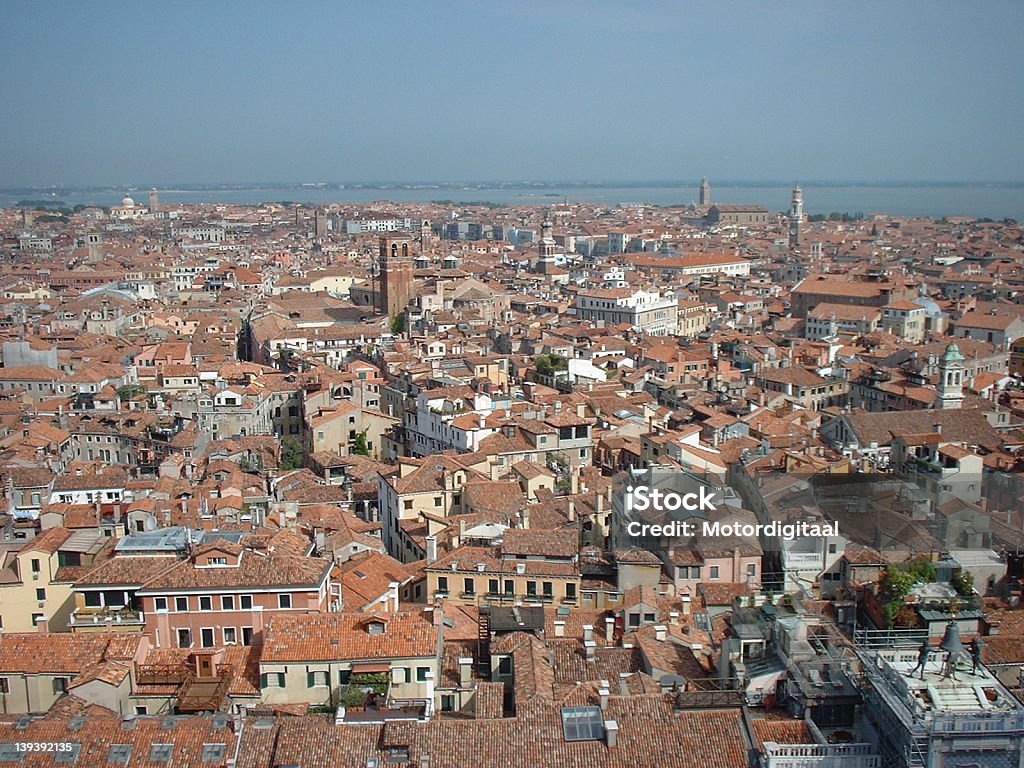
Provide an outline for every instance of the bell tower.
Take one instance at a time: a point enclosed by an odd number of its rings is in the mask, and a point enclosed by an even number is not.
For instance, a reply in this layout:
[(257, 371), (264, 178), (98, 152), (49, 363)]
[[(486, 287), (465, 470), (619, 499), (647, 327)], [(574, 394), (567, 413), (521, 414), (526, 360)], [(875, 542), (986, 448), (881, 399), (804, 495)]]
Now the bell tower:
[(802, 227), (804, 219), (803, 204), (803, 196), (801, 187), (798, 183), (794, 188), (792, 194), (789, 218), (789, 243), (790, 247), (796, 247), (800, 245), (802, 234)]
[(955, 342), (950, 342), (939, 362), (936, 394), (935, 409), (957, 409), (962, 406), (964, 398), (963, 392), (964, 356), (960, 352)]

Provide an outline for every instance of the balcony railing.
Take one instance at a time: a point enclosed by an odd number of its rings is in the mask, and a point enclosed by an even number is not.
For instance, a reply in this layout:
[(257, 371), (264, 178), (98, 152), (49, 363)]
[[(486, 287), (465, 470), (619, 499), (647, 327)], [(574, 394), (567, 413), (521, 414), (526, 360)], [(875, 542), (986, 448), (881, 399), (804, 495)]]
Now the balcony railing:
[(180, 686), (185, 682), (188, 676), (188, 670), (181, 664), (135, 664), (135, 675), (136, 683), (142, 685), (171, 685)]
[(222, 665), (218, 667), (217, 676), (207, 677), (199, 677), (190, 669), (184, 682), (179, 689), (178, 696), (177, 709), (182, 712), (218, 711), (229, 690), (233, 677), (232, 666)]
[(136, 628), (145, 624), (144, 612), (130, 609), (94, 608), (76, 608), (70, 616), (70, 625), (80, 627), (103, 626), (109, 624), (115, 626), (129, 626)]

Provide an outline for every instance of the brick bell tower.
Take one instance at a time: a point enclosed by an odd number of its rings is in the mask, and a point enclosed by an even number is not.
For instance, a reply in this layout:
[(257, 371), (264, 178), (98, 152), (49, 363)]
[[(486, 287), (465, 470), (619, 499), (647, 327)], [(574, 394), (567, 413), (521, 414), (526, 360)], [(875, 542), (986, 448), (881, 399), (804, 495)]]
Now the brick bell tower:
[(380, 284), (378, 309), (382, 313), (392, 318), (403, 312), (413, 297), (413, 261), (412, 246), (413, 240), (410, 235), (401, 233), (389, 233), (380, 237), (379, 265), (379, 278)]

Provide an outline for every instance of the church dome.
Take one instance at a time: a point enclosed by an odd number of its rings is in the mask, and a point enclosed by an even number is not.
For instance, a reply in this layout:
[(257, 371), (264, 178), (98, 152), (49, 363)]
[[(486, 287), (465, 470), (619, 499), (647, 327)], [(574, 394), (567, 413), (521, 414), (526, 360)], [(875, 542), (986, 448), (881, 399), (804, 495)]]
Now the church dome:
[(130, 196), (126, 196), (121, 200), (121, 205), (127, 207), (132, 207), (135, 205), (135, 201)]

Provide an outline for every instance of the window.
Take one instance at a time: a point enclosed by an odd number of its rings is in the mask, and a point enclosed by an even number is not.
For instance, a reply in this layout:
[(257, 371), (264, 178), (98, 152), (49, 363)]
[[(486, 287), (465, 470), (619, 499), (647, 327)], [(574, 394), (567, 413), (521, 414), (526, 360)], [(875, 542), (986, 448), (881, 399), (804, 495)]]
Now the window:
[(91, 592), (85, 592), (85, 605), (88, 607), (100, 607), (102, 604), (102, 596), (100, 592)]
[(151, 745), (148, 758), (151, 763), (169, 763), (173, 757), (174, 743), (155, 743)]
[(251, 595), (241, 595), (239, 598), (240, 609), (245, 610), (251, 610), (253, 606), (253, 600)]
[(719, 566), (715, 565), (710, 566), (709, 579), (715, 580), (719, 578)]
[(417, 667), (416, 672), (416, 678), (417, 682), (425, 682), (427, 679), (428, 667)]
[(237, 643), (237, 632), (235, 627), (224, 627), (223, 630), (224, 645), (233, 645)]
[(836, 554), (837, 550), (837, 544), (831, 542), (828, 546), (828, 553), (831, 554)]
[(439, 592), (448, 593), (448, 578), (443, 576), (438, 578), (438, 584), (437, 591)]
[(537, 593), (537, 583), (534, 581), (528, 581), (526, 584), (526, 594), (529, 596), (535, 596)]
[(471, 578), (465, 578), (464, 581), (464, 593), (467, 595), (475, 595), (475, 580)]
[(212, 557), (208, 559), (208, 564), (214, 566), (223, 566), (227, 564), (227, 557)]
[(442, 504), (442, 497), (434, 497), (433, 502), (434, 506), (439, 508)]
[(0, 694), (5, 694), (5, 695), (10, 693), (10, 685), (9, 678), (5, 677), (0, 677)]
[(441, 712), (451, 712), (455, 711), (455, 696), (450, 694), (445, 694), (441, 696)]
[(222, 610), (229, 611), (234, 609), (234, 595), (223, 595), (221, 598), (221, 604)]
[(183, 648), (188, 648), (192, 647), (192, 641), (191, 630), (186, 628), (178, 628), (177, 633), (178, 647)]
[(266, 688), (270, 688), (274, 687), (281, 688), (285, 687), (285, 673), (281, 672), (275, 672), (273, 673), (263, 673), (261, 676), (261, 687)]
[(251, 646), (253, 643), (254, 630), (253, 627), (242, 627), (242, 646)]
[(576, 585), (573, 583), (567, 583), (565, 587), (565, 595), (566, 599), (576, 599)]
[(46, 601), (46, 592), (45, 588), (36, 588), (36, 601)]
[(111, 764), (119, 764), (126, 765), (130, 762), (133, 746), (132, 744), (111, 744), (108, 750), (107, 762)]
[(188, 597), (175, 597), (175, 612), (186, 612), (189, 610), (188, 601)]
[(30, 563), (31, 571), (34, 574), (39, 574), (41, 571), (41, 563), (39, 559), (33, 558)]
[(290, 609), (292, 606), (291, 594), (288, 593), (278, 594), (278, 607), (281, 609)]
[(551, 597), (553, 593), (553, 582), (546, 581), (542, 583), (542, 587), (543, 595), (547, 597)]
[(144, 716), (149, 714), (147, 706), (135, 706), (135, 714), (139, 716)]
[(510, 579), (506, 579), (504, 582), (504, 592), (506, 595), (510, 595), (514, 593), (514, 581)]
[(199, 596), (199, 609), (202, 611), (212, 611), (212, 596)]
[(204, 648), (209, 648), (215, 646), (214, 632), (214, 628), (201, 628), (201, 646)]
[(52, 681), (52, 690), (55, 695), (63, 694), (67, 690), (68, 682), (68, 678), (64, 677), (55, 677)]
[(756, 572), (757, 568), (755, 563), (748, 563), (747, 566), (747, 575), (751, 577), (756, 576)]
[(488, 584), (488, 594), (497, 594), (499, 591), (499, 579), (489, 579)]
[(498, 669), (499, 675), (512, 675), (512, 658), (509, 656), (504, 656), (499, 660)]
[(323, 687), (327, 687), (329, 683), (328, 672), (326, 671), (314, 671), (310, 672), (307, 672), (307, 688)]
[(167, 611), (167, 597), (158, 597), (154, 599), (154, 610), (159, 611)]

